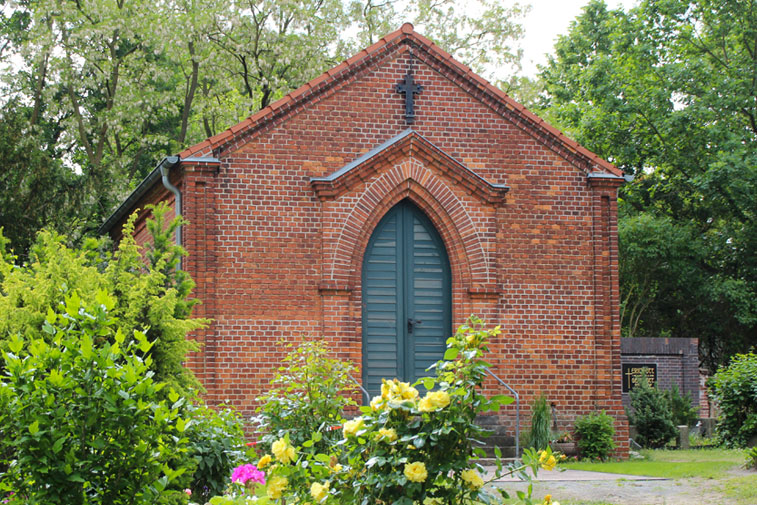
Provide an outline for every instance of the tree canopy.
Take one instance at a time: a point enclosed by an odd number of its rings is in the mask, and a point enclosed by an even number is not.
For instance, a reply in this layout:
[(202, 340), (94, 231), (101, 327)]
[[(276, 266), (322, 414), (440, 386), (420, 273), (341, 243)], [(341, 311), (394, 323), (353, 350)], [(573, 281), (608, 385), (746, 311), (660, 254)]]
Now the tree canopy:
[(544, 114), (583, 144), (637, 178), (621, 190), (620, 231), (621, 290), (624, 335), (634, 336), (699, 337), (702, 359), (712, 370), (732, 354), (757, 343), (757, 143), (757, 4), (735, 0), (645, 1), (629, 12), (608, 9), (603, 1), (592, 0), (557, 43), (554, 54), (540, 73), (546, 92), (541, 104)]
[(156, 3), (143, 0), (83, 1), (65, 0), (0, 0), (0, 56), (7, 64), (0, 66), (0, 152), (8, 155), (13, 174), (1, 176), (3, 212), (0, 221), (17, 253), (24, 254), (41, 225), (77, 230), (81, 236), (93, 232), (113, 208), (148, 173), (162, 157), (223, 130), (289, 92), (409, 20), (447, 50), (480, 71), (488, 64), (518, 64), (521, 55), (515, 46), (523, 31), (517, 21), (526, 10), (517, 4), (507, 8), (492, 0), (477, 0), (475, 9), (456, 10), (454, 0), (404, 2), (363, 0), (261, 0), (170, 0)]

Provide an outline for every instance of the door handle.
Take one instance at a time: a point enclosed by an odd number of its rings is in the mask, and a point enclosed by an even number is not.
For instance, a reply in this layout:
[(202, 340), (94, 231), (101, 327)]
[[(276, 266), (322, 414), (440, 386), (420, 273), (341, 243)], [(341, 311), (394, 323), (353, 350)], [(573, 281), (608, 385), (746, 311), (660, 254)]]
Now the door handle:
[(407, 323), (407, 329), (408, 333), (412, 333), (414, 328), (414, 326), (423, 324), (421, 320), (414, 319), (412, 318), (408, 318)]

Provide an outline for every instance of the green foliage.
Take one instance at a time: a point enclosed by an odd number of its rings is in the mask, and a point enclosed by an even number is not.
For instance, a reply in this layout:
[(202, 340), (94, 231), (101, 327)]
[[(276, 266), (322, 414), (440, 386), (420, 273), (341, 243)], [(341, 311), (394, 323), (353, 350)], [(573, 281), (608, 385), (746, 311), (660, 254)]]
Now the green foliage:
[(745, 460), (744, 467), (747, 469), (757, 469), (757, 446), (746, 449), (744, 453)]
[(0, 8), (0, 56), (16, 64), (0, 66), (0, 95), (13, 101), (0, 119), (0, 150), (6, 167), (0, 176), (0, 189), (12, 191), (0, 195), (0, 202), (8, 212), (1, 221), (17, 253), (23, 255), (41, 226), (62, 229), (61, 222), (76, 236), (92, 233), (123, 195), (150, 171), (162, 156), (221, 132), (410, 20), (447, 50), (475, 68), (517, 66), (521, 56), (515, 45), (523, 31), (518, 22), (527, 10), (517, 4), (506, 7), (488, 0), (475, 1), (469, 10), (454, 10), (454, 0), (376, 3), (370, 0), (301, 0), (289, 2), (262, 0), (250, 4), (233, 0), (93, 2), (38, 0), (13, 2), (13, 7)]
[(679, 426), (683, 425), (692, 426), (698, 421), (698, 410), (694, 405), (690, 394), (681, 395), (677, 385), (673, 385), (671, 389), (665, 392), (665, 396), (671, 412), (671, 417), (674, 425)]
[(605, 460), (615, 448), (613, 437), (615, 433), (614, 423), (614, 419), (603, 411), (599, 413), (595, 411), (587, 415), (578, 417), (575, 422), (575, 432), (578, 448), (582, 457), (594, 460)]
[(640, 372), (640, 378), (630, 392), (630, 401), (631, 407), (628, 415), (630, 424), (636, 426), (638, 433), (637, 442), (644, 448), (661, 448), (676, 437), (677, 429), (673, 422), (670, 407), (665, 394), (649, 384), (644, 378), (646, 374), (646, 368)]
[(721, 440), (728, 446), (739, 447), (744, 447), (748, 441), (757, 435), (757, 354), (751, 352), (746, 354), (739, 354), (733, 357), (729, 365), (723, 367), (712, 377), (708, 383), (712, 390), (712, 395), (721, 412), (716, 426), (716, 432)]
[[(151, 358), (151, 367), (157, 381), (166, 383), (181, 394), (190, 394), (201, 387), (190, 371), (181, 365), (188, 351), (197, 349), (197, 344), (185, 337), (190, 331), (203, 327), (207, 320), (190, 319), (192, 306), (198, 301), (187, 299), (194, 285), (187, 273), (176, 269), (183, 251), (169, 240), (180, 221), (165, 223), (166, 205), (151, 208), (155, 217), (147, 225), (152, 237), (146, 251), (137, 244), (133, 236), (135, 215), (124, 227), (124, 235), (115, 253), (110, 254), (107, 239), (88, 239), (78, 248), (67, 247), (65, 238), (48, 231), (41, 232), (29, 252), (28, 262), (16, 266), (9, 255), (0, 255), (0, 351), (8, 349), (8, 339), (17, 336), (27, 342), (40, 338), (49, 343), (52, 337), (41, 329), (48, 311), (57, 309), (65, 298), (103, 291), (116, 300), (112, 315), (118, 319), (120, 327), (125, 334), (145, 330), (149, 341), (154, 344), (144, 353)], [(106, 338), (101, 336), (96, 343), (100, 344)]]
[(528, 445), (537, 450), (542, 450), (547, 448), (552, 437), (551, 428), (551, 409), (546, 397), (542, 392), (534, 400), (531, 406), (531, 427), (528, 440)]
[(84, 194), (80, 178), (69, 169), (64, 166), (55, 150), (50, 148), (52, 137), (60, 134), (60, 127), (56, 125), (40, 125), (33, 131), (29, 131), (28, 125), (33, 109), (14, 102), (4, 103), (0, 115), (0, 156), (4, 166), (0, 174), (0, 227), (18, 256), (24, 257), (33, 242), (37, 231), (44, 226), (60, 231), (67, 229), (82, 215), (86, 214), (87, 204), (82, 201)]
[(12, 337), (3, 356), (5, 371), (1, 381), (0, 441), (3, 451), (10, 449), (16, 458), (0, 484), (2, 490), (15, 492), (10, 503), (49, 504), (150, 504), (160, 502), (168, 483), (184, 471), (170, 469), (167, 463), (172, 456), (186, 450), (185, 421), (179, 414), (183, 401), (167, 402), (160, 393), (166, 384), (155, 381), (149, 356), (143, 357), (153, 345), (142, 332), (136, 331), (128, 338), (112, 314), (116, 300), (100, 289), (91, 299), (83, 300), (74, 292), (56, 310), (49, 310), (41, 326), (48, 339), (34, 338), (27, 342), (18, 336)]
[(222, 494), (228, 485), (232, 469), (243, 461), (246, 455), (243, 425), (237, 413), (229, 409), (225, 409), (218, 411), (202, 406), (188, 405), (184, 413), (189, 419), (185, 431), (187, 442), (186, 457), (195, 460), (196, 466), (189, 485), (193, 502), (204, 503), (212, 496)]
[(630, 336), (699, 337), (701, 360), (713, 372), (731, 356), (747, 350), (757, 342), (757, 222), (757, 91), (752, 84), (757, 77), (757, 30), (757, 3), (734, 0), (645, 0), (629, 11), (607, 9), (605, 2), (593, 0), (571, 26), (568, 34), (559, 38), (553, 56), (540, 75), (546, 89), (543, 113), (576, 140), (637, 178), (620, 190), (620, 281), (623, 333)]
[(263, 443), (261, 447), (266, 448), (276, 440), (286, 437), (296, 446), (302, 445), (305, 441), (310, 440), (313, 433), (322, 433), (324, 444), (338, 435), (331, 428), (341, 425), (343, 421), (342, 412), (346, 407), (356, 405), (350, 396), (357, 388), (351, 377), (357, 371), (353, 364), (332, 358), (324, 341), (320, 340), (304, 340), (298, 346), (288, 345), (289, 350), (271, 383), (271, 388), (260, 398), (264, 403), (258, 410), (260, 414), (253, 420), (265, 434), (262, 439)]
[[(507, 492), (499, 489), (500, 497), (483, 487), (482, 467), (471, 462), (474, 452), (471, 442), (483, 432), (474, 422), (478, 414), (512, 403), (512, 397), (499, 396), (488, 399), (478, 392), (488, 366), (482, 359), (489, 338), (498, 334), (499, 328), (487, 331), (481, 321), (473, 317), (449, 339), (444, 359), (435, 365), (436, 377), (423, 378), (413, 385), (396, 380), (384, 381), (380, 395), (372, 399), (369, 406), (361, 407), (361, 416), (345, 422), (335, 444), (323, 444), (323, 434), (316, 429), (299, 447), (293, 444), (287, 433), (271, 445), (271, 454), (265, 454), (256, 464), (266, 471), (266, 484), (255, 489), (263, 503), (315, 503), (332, 505), (348, 503), (379, 503), (407, 505), (430, 503), (453, 503), (458, 504), (501, 503)], [(557, 462), (550, 449), (539, 453), (531, 449), (525, 449), (522, 463), (504, 468), (498, 457), (492, 480), (505, 475), (516, 474), (528, 479), (525, 470), (530, 467), (535, 474), (540, 468), (553, 469)], [(242, 504), (252, 490), (237, 484), (229, 496), (211, 498), (211, 504)], [(506, 502), (532, 505), (530, 489)], [(423, 397), (415, 387), (421, 385), (427, 391)]]

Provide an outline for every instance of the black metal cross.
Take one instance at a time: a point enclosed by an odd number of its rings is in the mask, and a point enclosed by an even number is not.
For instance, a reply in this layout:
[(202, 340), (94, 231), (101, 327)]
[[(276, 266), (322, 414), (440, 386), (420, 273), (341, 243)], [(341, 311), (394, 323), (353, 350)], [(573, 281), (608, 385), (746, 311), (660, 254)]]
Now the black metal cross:
[(413, 123), (415, 118), (414, 109), (414, 94), (422, 92), (422, 86), (414, 83), (412, 72), (408, 72), (404, 78), (403, 82), (396, 86), (396, 91), (399, 93), (405, 93), (405, 114), (406, 122), (409, 124)]

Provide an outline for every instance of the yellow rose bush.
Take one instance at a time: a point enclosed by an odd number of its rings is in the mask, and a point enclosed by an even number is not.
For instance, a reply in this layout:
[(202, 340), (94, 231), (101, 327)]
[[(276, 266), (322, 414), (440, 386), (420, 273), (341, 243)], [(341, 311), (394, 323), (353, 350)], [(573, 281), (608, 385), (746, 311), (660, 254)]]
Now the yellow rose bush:
[(472, 318), (450, 338), (444, 358), (429, 369), (436, 376), (423, 378), (412, 384), (395, 379), (384, 380), (379, 394), (352, 419), (342, 421), (337, 428), (321, 422), (308, 438), (298, 444), (287, 434), (277, 438), (269, 437), (271, 454), (265, 453), (254, 466), (265, 471), (266, 484), (259, 486), (255, 494), (257, 504), (294, 504), (327, 505), (350, 504), (415, 505), (451, 503), (464, 505), (504, 503), (534, 505), (529, 493), (510, 498), (506, 492), (486, 484), (509, 473), (525, 476), (528, 467), (534, 475), (541, 469), (553, 469), (557, 461), (550, 449), (539, 453), (531, 449), (525, 450), (521, 462), (506, 467), (498, 459), (495, 471), (488, 473), (472, 459), (483, 451), (472, 446), (472, 441), (485, 435), (475, 423), (476, 416), (512, 402), (512, 398), (502, 395), (487, 399), (479, 391), (488, 366), (482, 359), (489, 338), (498, 334), (500, 329), (486, 330), (480, 320)]

